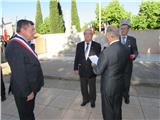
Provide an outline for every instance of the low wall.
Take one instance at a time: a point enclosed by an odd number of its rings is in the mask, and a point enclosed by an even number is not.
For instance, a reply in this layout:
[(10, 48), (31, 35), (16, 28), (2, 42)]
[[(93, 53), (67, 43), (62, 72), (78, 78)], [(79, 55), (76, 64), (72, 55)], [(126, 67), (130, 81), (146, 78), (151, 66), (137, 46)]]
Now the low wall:
[[(72, 35), (66, 34), (49, 34), (43, 35), (39, 38), (36, 41), (36, 52), (39, 54), (47, 53), (49, 57), (50, 56), (58, 56), (60, 52), (65, 50), (65, 49), (74, 48), (77, 43), (84, 40), (83, 33), (81, 33), (83, 32)], [(137, 39), (137, 43), (138, 49), (140, 54), (160, 54), (160, 30), (148, 30), (138, 31), (130, 30), (129, 34), (133, 36)], [(100, 33), (96, 33), (96, 35), (95, 37), (97, 42), (103, 42), (100, 44), (104, 45), (105, 41), (104, 39), (105, 39), (104, 35), (103, 35)], [(73, 53), (73, 49), (72, 49), (72, 53)], [(72, 44), (73, 44), (75, 45), (71, 45)], [(71, 51), (66, 51), (69, 52)]]
[(129, 34), (135, 37), (136, 37), (137, 41), (137, 45), (138, 47), (139, 53), (145, 54), (149, 53), (154, 54), (160, 54), (160, 30), (145, 30), (141, 31), (135, 30), (130, 30)]
[(39, 54), (47, 53), (49, 57), (56, 56), (58, 56), (58, 53), (62, 50), (63, 50), (65, 45), (67, 42), (66, 34), (45, 34), (47, 35), (42, 35), (40, 38), (36, 39), (36, 52)]

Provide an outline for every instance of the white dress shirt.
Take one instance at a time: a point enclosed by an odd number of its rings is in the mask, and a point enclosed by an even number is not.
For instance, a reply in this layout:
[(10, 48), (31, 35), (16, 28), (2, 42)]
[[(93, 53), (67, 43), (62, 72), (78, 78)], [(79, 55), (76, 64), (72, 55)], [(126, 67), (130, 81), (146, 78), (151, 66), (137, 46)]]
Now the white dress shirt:
[(87, 42), (85, 42), (85, 48), (84, 46), (85, 56), (86, 60), (87, 60), (89, 55), (92, 42), (91, 40), (89, 43), (89, 45), (87, 51), (86, 50), (87, 46)]

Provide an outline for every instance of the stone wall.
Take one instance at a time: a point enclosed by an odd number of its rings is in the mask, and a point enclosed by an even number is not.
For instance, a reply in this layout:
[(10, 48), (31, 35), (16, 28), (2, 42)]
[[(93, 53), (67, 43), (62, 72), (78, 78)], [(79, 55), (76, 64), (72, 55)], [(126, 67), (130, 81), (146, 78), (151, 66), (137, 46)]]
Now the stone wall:
[(145, 54), (149, 53), (154, 54), (160, 54), (160, 30), (146, 30), (140, 31), (130, 30), (129, 34), (135, 36), (137, 40), (137, 44), (139, 52), (140, 53)]
[[(129, 33), (129, 35), (134, 36), (136, 39), (138, 50), (140, 54), (160, 54), (160, 30), (145, 30), (141, 31), (135, 30), (130, 30)], [(95, 41), (100, 42), (102, 46), (104, 46), (105, 40), (104, 34), (103, 36), (101, 33), (97, 33), (95, 39)]]
[[(70, 56), (74, 56), (76, 44), (79, 42), (84, 40), (83, 33), (82, 31), (81, 33), (71, 34), (73, 35), (67, 34), (52, 34), (42, 35), (41, 38), (37, 39), (36, 42), (36, 52), (39, 54), (47, 53), (52, 56), (56, 56), (65, 54)], [(136, 31), (130, 30), (129, 34), (133, 36), (137, 39), (137, 43), (138, 49), (140, 54), (160, 54), (160, 30), (152, 30)], [(94, 36), (94, 40), (101, 43), (103, 49), (103, 46), (106, 46), (105, 39), (104, 35), (100, 33), (96, 33)]]

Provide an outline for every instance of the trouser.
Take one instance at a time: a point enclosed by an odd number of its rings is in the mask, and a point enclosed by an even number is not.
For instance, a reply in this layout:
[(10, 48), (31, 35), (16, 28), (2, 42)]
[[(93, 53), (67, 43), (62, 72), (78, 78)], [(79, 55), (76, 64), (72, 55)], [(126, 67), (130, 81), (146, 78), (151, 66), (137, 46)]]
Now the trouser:
[(96, 98), (96, 77), (91, 77), (93, 78), (80, 78), (81, 90), (82, 95), (83, 99), (83, 102), (85, 102), (89, 100), (91, 102), (95, 102)]
[(106, 120), (122, 120), (122, 112), (121, 108), (122, 106), (122, 95), (108, 96), (107, 96), (103, 94), (101, 95), (102, 101), (102, 111), (103, 119)]
[(124, 78), (125, 80), (125, 84), (124, 97), (129, 97), (129, 92), (131, 80), (132, 74), (133, 62), (129, 62), (127, 65), (125, 72)]
[(26, 101), (26, 98), (25, 98), (14, 96), (16, 105), (17, 107), (20, 119), (21, 120), (35, 120), (34, 111), (33, 113), (34, 109), (35, 103), (35, 97), (34, 99), (30, 101)]
[(3, 79), (2, 68), (1, 71), (1, 97), (4, 98), (5, 96), (5, 87)]

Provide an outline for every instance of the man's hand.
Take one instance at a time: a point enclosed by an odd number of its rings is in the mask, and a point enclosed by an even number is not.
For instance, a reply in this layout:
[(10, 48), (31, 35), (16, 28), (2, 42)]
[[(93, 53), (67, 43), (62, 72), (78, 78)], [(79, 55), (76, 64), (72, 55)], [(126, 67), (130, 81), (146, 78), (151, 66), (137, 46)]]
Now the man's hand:
[(33, 99), (34, 97), (34, 93), (32, 91), (27, 97), (27, 101), (29, 101)]
[(76, 75), (79, 75), (79, 72), (80, 71), (76, 70), (74, 71)]
[(135, 59), (135, 55), (133, 54), (130, 55), (130, 60), (134, 60)]
[(95, 63), (91, 63), (92, 68), (93, 67), (97, 65)]

